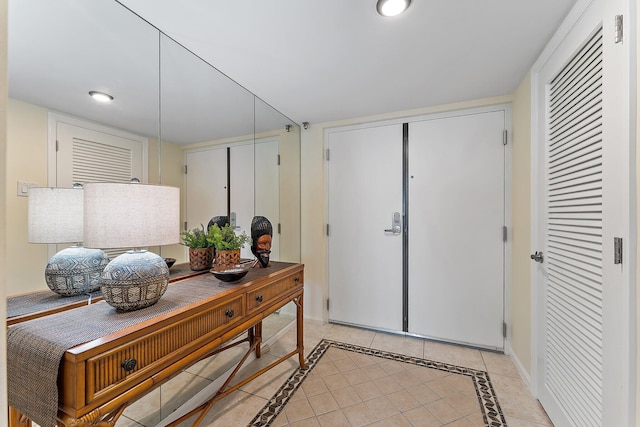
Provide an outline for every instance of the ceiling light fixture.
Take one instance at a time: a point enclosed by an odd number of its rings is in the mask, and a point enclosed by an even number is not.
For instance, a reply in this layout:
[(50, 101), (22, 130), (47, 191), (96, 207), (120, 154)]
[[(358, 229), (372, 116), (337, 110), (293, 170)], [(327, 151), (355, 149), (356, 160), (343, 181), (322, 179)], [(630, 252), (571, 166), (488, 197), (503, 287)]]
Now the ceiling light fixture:
[(377, 0), (377, 10), (380, 15), (387, 17), (397, 16), (403, 12), (410, 6), (411, 0)]
[(113, 100), (113, 96), (110, 95), (102, 92), (94, 91), (90, 91), (89, 94), (92, 97), (96, 100), (100, 102), (109, 102)]

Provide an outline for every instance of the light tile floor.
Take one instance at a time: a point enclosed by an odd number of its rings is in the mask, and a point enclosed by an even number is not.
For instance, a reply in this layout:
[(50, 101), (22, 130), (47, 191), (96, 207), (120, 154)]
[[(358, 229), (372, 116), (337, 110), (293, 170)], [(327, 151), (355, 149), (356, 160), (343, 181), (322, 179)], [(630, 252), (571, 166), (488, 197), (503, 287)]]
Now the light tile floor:
[[(347, 384), (332, 383), (331, 373), (319, 364), (303, 384), (301, 394), (299, 389), (272, 425), (276, 427), (293, 426), (420, 426), (445, 426), (458, 427), (483, 425), (478, 406), (473, 405), (474, 390), (472, 385), (459, 378), (432, 378), (429, 390), (423, 389), (420, 395), (416, 388), (413, 394), (390, 388), (385, 390), (383, 385), (377, 386), (386, 393), (376, 393), (372, 387), (351, 387)], [(500, 354), (344, 326), (306, 321), (305, 326), (305, 353), (309, 354), (323, 338), (489, 372), (490, 377), (507, 424), (512, 427), (532, 427), (553, 426), (537, 400), (529, 393), (510, 357)], [(155, 426), (165, 417), (231, 365), (232, 357), (238, 357), (239, 350), (224, 353), (215, 359), (200, 362), (127, 409), (117, 425), (121, 427)], [(203, 426), (245, 427), (297, 367), (296, 358), (291, 358), (214, 405), (201, 424)], [(254, 361), (238, 374), (241, 378), (269, 364), (295, 347), (295, 327), (264, 351), (262, 358)], [(334, 367), (348, 362), (342, 354), (332, 354)], [(350, 379), (356, 384), (358, 373), (352, 372)], [(361, 358), (360, 364), (370, 363)], [(421, 406), (412, 406), (417, 400)], [(180, 425), (190, 425), (191, 420)]]

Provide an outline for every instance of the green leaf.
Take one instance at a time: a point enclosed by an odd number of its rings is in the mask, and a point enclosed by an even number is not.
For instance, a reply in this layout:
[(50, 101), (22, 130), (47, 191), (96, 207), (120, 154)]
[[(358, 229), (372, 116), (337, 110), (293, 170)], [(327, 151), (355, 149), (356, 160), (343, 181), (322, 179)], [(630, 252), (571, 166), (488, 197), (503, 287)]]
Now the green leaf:
[(213, 246), (210, 242), (208, 238), (208, 233), (205, 233), (204, 225), (201, 224), (199, 228), (195, 228), (191, 230), (185, 231), (181, 233), (181, 237), (183, 241), (182, 244), (190, 248), (207, 248)]
[(242, 248), (245, 244), (250, 243), (250, 237), (245, 234), (247, 233), (236, 234), (232, 226), (228, 224), (221, 228), (216, 223), (210, 227), (206, 236), (207, 241), (218, 250), (233, 250)]

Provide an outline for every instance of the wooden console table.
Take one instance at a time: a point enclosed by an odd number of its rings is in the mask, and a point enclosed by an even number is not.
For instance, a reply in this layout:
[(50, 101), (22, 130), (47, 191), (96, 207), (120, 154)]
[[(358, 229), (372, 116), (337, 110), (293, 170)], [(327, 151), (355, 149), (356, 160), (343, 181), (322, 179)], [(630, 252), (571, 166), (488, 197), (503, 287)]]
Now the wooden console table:
[[(41, 351), (20, 348), (11, 341), (28, 342), (31, 333), (38, 340), (37, 334), (49, 337), (51, 328), (78, 324), (79, 319), (89, 319), (114, 329), (93, 338), (91, 325), (79, 326), (81, 333), (92, 338), (62, 350), (58, 373), (53, 376), (53, 389), (57, 388), (57, 413), (52, 416), (60, 426), (113, 426), (127, 406), (198, 361), (244, 342), (249, 342), (249, 349), (222, 387), (208, 402), (173, 423), (177, 424), (198, 414), (194, 424), (198, 424), (214, 403), (263, 373), (297, 354), (299, 365), (304, 369), (303, 322), (303, 299), (304, 265), (273, 261), (267, 269), (253, 269), (238, 283), (223, 283), (210, 274), (191, 277), (171, 284), (166, 293), (155, 306), (129, 313), (118, 312), (103, 301), (87, 306), (20, 323), (8, 328), (9, 369), (21, 370), (32, 364), (29, 360), (21, 360)], [(244, 380), (231, 386), (232, 379), (252, 352), (259, 358), (262, 338), (262, 319), (292, 301), (296, 304), (297, 341), (296, 349)], [(11, 387), (28, 387), (39, 373), (37, 367), (31, 372), (9, 374), (9, 402), (14, 401)], [(38, 421), (29, 407), (10, 408), (9, 426), (29, 426), (32, 418)], [(40, 400), (46, 392), (30, 398)], [(188, 293), (195, 294), (195, 300), (190, 302)], [(43, 384), (39, 390), (47, 390), (47, 384)], [(246, 338), (236, 338), (245, 331)], [(131, 323), (139, 315), (142, 320)]]

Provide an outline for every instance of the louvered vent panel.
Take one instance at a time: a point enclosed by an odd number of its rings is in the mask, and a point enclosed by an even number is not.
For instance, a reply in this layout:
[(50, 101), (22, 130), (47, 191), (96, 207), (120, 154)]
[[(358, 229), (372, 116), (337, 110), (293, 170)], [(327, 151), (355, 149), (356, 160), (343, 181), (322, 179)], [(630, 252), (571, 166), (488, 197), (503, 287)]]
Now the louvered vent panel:
[[(73, 149), (72, 153), (73, 157), (73, 168), (72, 175), (74, 183), (79, 183), (84, 184), (94, 182), (130, 182), (132, 175), (132, 154), (130, 149), (100, 143), (77, 138), (73, 138)], [(121, 254), (126, 250), (131, 248), (124, 249), (106, 249), (105, 253), (112, 259)]]
[(125, 148), (74, 138), (73, 141), (73, 181), (81, 183), (98, 182), (129, 182), (132, 177), (132, 154), (130, 150)]
[(549, 106), (547, 152), (547, 253), (545, 259), (548, 275), (547, 291), (546, 358), (545, 383), (569, 418), (580, 426), (602, 426), (602, 149), (602, 30), (600, 29), (555, 78), (548, 87)]

